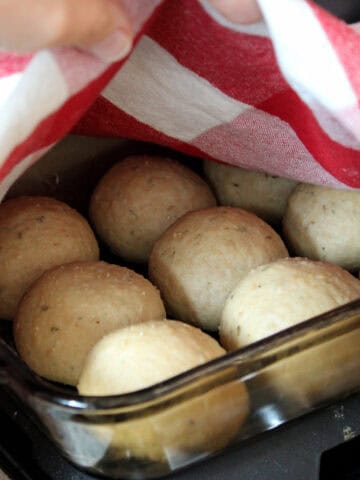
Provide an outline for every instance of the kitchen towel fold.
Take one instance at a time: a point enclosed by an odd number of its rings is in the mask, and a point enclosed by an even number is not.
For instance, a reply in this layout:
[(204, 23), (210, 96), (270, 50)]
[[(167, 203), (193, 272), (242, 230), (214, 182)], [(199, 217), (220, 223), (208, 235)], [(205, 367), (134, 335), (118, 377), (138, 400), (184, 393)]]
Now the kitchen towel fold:
[(137, 33), (132, 52), (125, 61), (107, 64), (88, 53), (75, 49), (59, 48), (28, 56), (17, 56), (0, 52), (0, 200), (15, 180), (61, 138), (71, 131), (82, 135), (115, 136), (153, 142), (193, 155), (307, 182), (343, 188), (360, 188), (360, 28), (356, 25), (348, 25), (308, 0), (258, 0), (265, 20), (256, 24), (243, 26), (230, 23), (214, 11), (206, 0), (122, 0)]

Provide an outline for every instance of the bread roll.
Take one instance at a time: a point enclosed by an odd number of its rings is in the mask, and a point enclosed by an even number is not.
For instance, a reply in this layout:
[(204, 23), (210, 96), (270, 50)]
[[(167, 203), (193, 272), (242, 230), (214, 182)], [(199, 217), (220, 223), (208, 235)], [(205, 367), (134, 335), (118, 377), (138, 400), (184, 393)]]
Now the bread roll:
[(193, 171), (173, 160), (159, 157), (142, 155), (129, 157), (114, 166), (103, 178), (98, 185), (92, 197), (90, 209), (90, 215), (97, 231), (101, 237), (114, 253), (129, 261), (136, 262), (147, 262), (154, 243), (165, 230), (178, 218), (189, 211), (216, 205), (216, 200), (207, 184), (197, 175)]
[(76, 385), (86, 355), (96, 342), (107, 333), (131, 324), (165, 318), (165, 311), (158, 291), (151, 283), (140, 275), (126, 268), (101, 262), (84, 262), (69, 264), (55, 268), (45, 273), (31, 288), (24, 297), (19, 307), (14, 325), (14, 334), (16, 346), (20, 355), (30, 368), (40, 375), (48, 379), (72, 385)]
[(349, 270), (358, 270), (360, 266), (360, 191), (338, 190), (325, 187), (301, 184), (293, 192), (289, 200), (283, 223), (284, 234), (289, 245), (296, 255), (303, 256), (313, 259), (335, 263)]
[[(223, 312), (220, 327), (221, 342), (226, 349), (233, 350), (245, 346), (356, 299), (360, 297), (360, 281), (341, 268), (332, 264), (317, 262), (302, 258), (280, 259), (268, 265), (261, 266), (251, 271), (238, 285), (227, 299)], [(270, 369), (269, 380), (280, 396), (310, 406), (360, 385), (360, 332), (337, 338), (333, 341), (303, 352), (277, 363)]]
[(213, 161), (204, 161), (204, 170), (205, 174), (213, 188), (220, 204), (227, 206), (239, 207), (252, 212), (271, 224), (279, 224), (284, 214), (288, 198), (290, 194), (298, 183), (295, 181), (263, 173), (246, 170), (239, 167), (221, 164)]
[(99, 251), (96, 239), (86, 220), (77, 212), (62, 202), (46, 197), (19, 197), (5, 202), (0, 205), (0, 319), (12, 319), (15, 314), (19, 301), (27, 289), (43, 272), (57, 265), (75, 261), (90, 261), (99, 259)]
[(215, 207), (186, 214), (168, 229), (155, 244), (149, 263), (149, 274), (154, 284), (158, 286), (169, 311), (174, 317), (210, 330), (217, 330), (225, 301), (228, 295), (242, 278), (254, 267), (289, 255), (281, 239), (272, 228), (253, 214), (240, 209), (228, 207)]
[[(131, 326), (109, 334), (97, 343), (88, 356), (78, 384), (78, 390), (83, 395), (110, 395), (133, 392), (152, 386), (220, 356), (226, 353), (216, 341), (198, 329), (177, 321), (167, 321), (149, 322)], [(104, 437), (112, 439), (109, 448), (114, 456), (125, 458), (136, 458), (175, 463), (179, 455), (184, 461), (184, 456), (212, 452), (224, 447), (237, 433), (248, 412), (248, 398), (247, 391), (243, 383), (230, 382), (213, 388), (205, 394), (192, 394), (187, 401), (184, 388), (182, 398), (166, 403), (161, 407), (145, 416), (138, 412), (137, 419), (123, 422), (104, 431)], [(213, 379), (220, 381), (221, 375), (217, 374)], [(205, 379), (198, 380), (198, 388)]]

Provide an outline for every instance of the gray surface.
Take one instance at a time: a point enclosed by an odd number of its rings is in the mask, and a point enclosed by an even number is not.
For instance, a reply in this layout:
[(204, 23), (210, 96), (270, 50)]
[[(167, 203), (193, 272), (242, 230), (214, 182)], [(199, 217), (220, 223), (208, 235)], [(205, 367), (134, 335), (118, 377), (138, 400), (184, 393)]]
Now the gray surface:
[[(204, 461), (168, 478), (172, 480), (240, 480), (318, 480), (321, 454), (325, 451), (350, 439), (360, 433), (360, 393), (331, 406), (318, 410), (266, 434), (262, 434), (250, 441), (234, 447), (222, 454)], [(8, 402), (0, 389), (0, 426), (0, 449), (8, 435), (4, 430), (5, 425), (11, 425), (11, 435), (14, 439), (13, 444), (12, 467), (18, 468), (21, 476), (14, 476), (14, 480), (89, 480), (95, 478), (79, 471), (64, 460), (36, 427), (12, 404)], [(7, 419), (3, 415), (6, 410)]]
[(360, 20), (360, 2), (357, 0), (316, 0), (314, 1), (324, 8), (331, 12), (335, 15), (343, 19), (349, 23), (356, 22)]
[(250, 480), (317, 480), (319, 476), (320, 459), (323, 452), (356, 436), (360, 431), (360, 395), (358, 394), (333, 406), (314, 412), (288, 424), (272, 432), (260, 435), (255, 439), (232, 449), (222, 456), (209, 460), (198, 466), (193, 467), (189, 470), (172, 476), (171, 480), (189, 480), (193, 478), (204, 480), (237, 480), (241, 479)]

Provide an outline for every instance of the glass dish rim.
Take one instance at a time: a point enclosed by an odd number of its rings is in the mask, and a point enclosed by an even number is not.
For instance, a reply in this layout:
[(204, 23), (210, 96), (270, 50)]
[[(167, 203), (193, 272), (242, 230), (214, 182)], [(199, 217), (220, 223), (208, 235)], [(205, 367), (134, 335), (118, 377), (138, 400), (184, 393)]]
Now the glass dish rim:
[[(304, 338), (306, 334), (314, 331), (321, 332), (343, 321), (351, 315), (360, 314), (360, 298), (341, 306), (306, 320), (249, 345), (233, 351), (151, 386), (134, 392), (104, 396), (87, 396), (81, 395), (75, 391), (67, 391), (65, 387), (47, 381), (31, 371), (9, 344), (0, 336), (0, 385), (17, 384), (24, 388), (34, 397), (72, 413), (104, 413), (117, 408), (134, 407), (139, 407), (143, 404), (158, 400), (168, 394), (173, 394), (182, 388), (189, 386), (195, 381), (226, 370), (235, 366), (260, 363), (257, 369), (264, 368), (263, 359), (270, 356), (267, 366), (275, 362), (280, 358), (271, 358), (271, 351), (276, 348), (282, 348), (286, 350), (290, 343)], [(16, 375), (7, 376), (8, 373), (13, 373), (15, 369)], [(237, 375), (237, 380), (242, 379), (241, 375)], [(253, 374), (256, 369), (250, 369)]]

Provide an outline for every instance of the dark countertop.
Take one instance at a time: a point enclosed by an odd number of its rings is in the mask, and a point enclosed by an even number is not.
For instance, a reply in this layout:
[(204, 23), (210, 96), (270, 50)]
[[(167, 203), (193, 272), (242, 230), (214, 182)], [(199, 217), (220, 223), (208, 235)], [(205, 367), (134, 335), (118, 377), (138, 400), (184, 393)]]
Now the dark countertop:
[[(360, 451), (360, 411), (360, 392), (331, 406), (320, 409), (269, 432), (260, 435), (239, 445), (231, 447), (225, 452), (166, 478), (173, 480), (240, 480), (319, 480), (321, 458), (328, 460), (322, 466), (321, 480), (337, 479), (342, 480), (360, 479), (360, 456), (352, 453), (351, 446), (352, 442), (357, 442), (355, 451)], [(33, 423), (27, 418), (13, 401), (0, 388), (0, 464), (13, 480), (89, 480), (97, 478), (81, 472), (66, 461)], [(348, 453), (336, 454), (337, 448), (328, 454), (323, 453), (339, 445), (348, 446)]]

